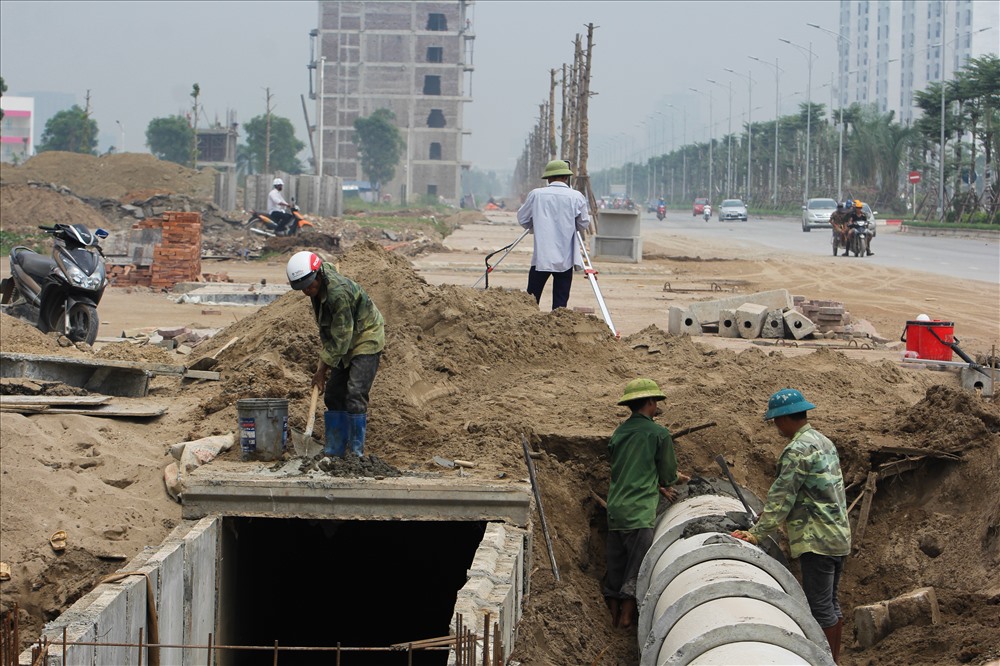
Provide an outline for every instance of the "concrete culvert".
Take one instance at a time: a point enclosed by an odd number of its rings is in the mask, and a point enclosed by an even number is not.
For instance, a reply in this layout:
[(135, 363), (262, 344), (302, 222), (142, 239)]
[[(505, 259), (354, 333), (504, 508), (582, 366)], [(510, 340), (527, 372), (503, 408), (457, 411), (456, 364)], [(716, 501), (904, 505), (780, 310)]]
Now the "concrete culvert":
[[(658, 517), (652, 545), (641, 566), (637, 584), (637, 597), (640, 602), (638, 627), (642, 666), (661, 666), (669, 664), (833, 664), (825, 636), (811, 614), (800, 585), (784, 565), (759, 548), (729, 536), (731, 530), (745, 527), (745, 512), (739, 500), (726, 495), (703, 494), (680, 499)], [(751, 504), (760, 502), (743, 489)]]

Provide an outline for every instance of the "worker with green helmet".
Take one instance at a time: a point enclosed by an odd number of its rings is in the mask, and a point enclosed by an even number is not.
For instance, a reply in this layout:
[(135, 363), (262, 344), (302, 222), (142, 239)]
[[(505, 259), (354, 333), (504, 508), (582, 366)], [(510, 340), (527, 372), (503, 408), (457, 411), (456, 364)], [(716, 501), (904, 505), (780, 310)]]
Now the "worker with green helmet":
[(540, 303), (541, 296), (549, 277), (553, 278), (552, 309), (566, 307), (569, 299), (574, 267), (582, 271), (583, 265), (580, 249), (576, 240), (576, 233), (586, 231), (590, 223), (587, 199), (583, 194), (569, 187), (569, 179), (573, 174), (568, 162), (561, 160), (552, 160), (547, 164), (542, 176), (549, 184), (544, 187), (536, 188), (529, 193), (517, 214), (519, 225), (533, 232), (534, 240), (533, 253), (529, 272), (527, 290)]
[(748, 530), (732, 532), (732, 536), (756, 544), (784, 523), (787, 528), (791, 556), (800, 560), (803, 590), (813, 615), (826, 635), (835, 663), (838, 659), (843, 625), (843, 616), (838, 599), (838, 589), (845, 559), (851, 548), (851, 532), (847, 514), (845, 490), (837, 449), (832, 442), (809, 424), (807, 412), (815, 408), (797, 389), (786, 388), (776, 392), (770, 397), (764, 419), (773, 422), (780, 434), (790, 440), (779, 457), (776, 478), (770, 488), (765, 505), (755, 525)]
[(677, 498), (671, 486), (689, 481), (690, 477), (679, 472), (670, 431), (652, 420), (659, 411), (658, 403), (666, 398), (654, 380), (643, 378), (629, 381), (618, 404), (629, 407), (630, 417), (616, 429), (609, 442), (611, 477), (607, 502), (608, 531), (607, 542), (607, 569), (602, 584), (602, 592), (616, 628), (632, 628), (637, 620), (636, 584), (640, 566), (653, 541), (657, 505), (661, 495), (671, 502)]

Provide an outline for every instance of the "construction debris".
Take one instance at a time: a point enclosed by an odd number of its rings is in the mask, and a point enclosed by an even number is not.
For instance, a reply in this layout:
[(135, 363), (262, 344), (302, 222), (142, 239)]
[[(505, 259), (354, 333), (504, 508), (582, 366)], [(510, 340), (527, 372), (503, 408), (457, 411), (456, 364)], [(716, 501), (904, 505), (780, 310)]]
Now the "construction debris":
[(863, 649), (873, 646), (895, 630), (911, 625), (924, 626), (940, 624), (941, 619), (935, 589), (931, 587), (922, 587), (889, 600), (856, 607), (853, 616), (858, 646)]

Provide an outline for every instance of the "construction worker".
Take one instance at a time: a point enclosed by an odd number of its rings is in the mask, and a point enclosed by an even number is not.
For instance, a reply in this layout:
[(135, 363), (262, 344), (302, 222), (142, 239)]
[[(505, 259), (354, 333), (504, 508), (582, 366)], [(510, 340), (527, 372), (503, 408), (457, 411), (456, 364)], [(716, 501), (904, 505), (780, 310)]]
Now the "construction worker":
[(587, 230), (590, 222), (587, 199), (579, 192), (569, 187), (569, 179), (573, 174), (568, 162), (561, 160), (552, 160), (547, 164), (542, 177), (548, 182), (547, 186), (534, 189), (528, 195), (517, 213), (518, 221), (522, 227), (533, 231), (534, 247), (528, 279), (527, 292), (533, 295), (539, 304), (548, 277), (553, 276), (552, 309), (566, 307), (569, 299), (574, 267), (582, 270), (583, 266), (575, 232)]
[[(836, 211), (831, 215), (830, 220), (834, 236), (838, 244), (844, 246), (844, 252), (842, 256), (848, 256), (848, 226), (851, 220), (851, 213), (843, 201), (838, 201)], [(833, 252), (836, 253), (836, 244)]]
[(319, 329), (321, 343), (320, 360), (311, 384), (324, 391), (325, 456), (345, 457), (348, 447), (355, 456), (363, 456), (367, 424), (369, 393), (374, 380), (385, 343), (384, 320), (379, 310), (362, 287), (337, 271), (332, 263), (322, 261), (314, 252), (302, 251), (293, 255), (287, 264), (286, 271), (290, 285), (310, 298)]
[(282, 191), (284, 184), (282, 178), (275, 178), (272, 183), (272, 189), (269, 193), (268, 198), (268, 203), (269, 217), (276, 225), (276, 232), (280, 235), (284, 235), (289, 223), (294, 219), (291, 213), (281, 210), (284, 208), (291, 209), (292, 205), (287, 202), (283, 196)]
[(659, 411), (658, 403), (666, 398), (652, 379), (638, 378), (629, 382), (618, 404), (630, 407), (631, 416), (616, 429), (609, 442), (611, 477), (607, 502), (608, 531), (607, 542), (607, 569), (601, 586), (615, 628), (631, 628), (637, 620), (636, 584), (640, 565), (653, 540), (656, 511), (660, 494), (672, 503), (677, 496), (671, 485), (689, 482), (689, 477), (679, 473), (670, 431), (652, 420)]
[(756, 524), (747, 531), (734, 531), (731, 536), (756, 544), (784, 523), (787, 527), (791, 556), (800, 560), (803, 589), (813, 615), (826, 635), (835, 663), (839, 658), (843, 619), (838, 597), (838, 589), (845, 559), (851, 548), (851, 535), (846, 506), (844, 484), (837, 450), (833, 443), (808, 423), (807, 411), (815, 408), (797, 389), (785, 388), (770, 396), (764, 420), (773, 421), (780, 434), (790, 440), (780, 455), (777, 466), (777, 477), (770, 488), (764, 508)]

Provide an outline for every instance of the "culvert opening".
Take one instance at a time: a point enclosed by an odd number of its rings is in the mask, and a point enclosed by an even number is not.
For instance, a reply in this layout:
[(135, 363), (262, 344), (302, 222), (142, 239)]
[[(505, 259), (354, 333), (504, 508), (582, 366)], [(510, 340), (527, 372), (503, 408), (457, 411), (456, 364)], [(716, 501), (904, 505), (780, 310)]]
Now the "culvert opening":
[[(219, 643), (230, 645), (274, 645), (324, 647), (384, 647), (392, 644), (448, 635), (457, 593), (466, 582), (466, 574), (485, 532), (486, 522), (450, 521), (352, 521), (226, 517), (223, 522), (219, 581)], [(345, 666), (408, 664), (406, 652), (347, 652), (340, 659)], [(273, 664), (273, 653), (240, 650), (220, 653), (220, 666)], [(335, 662), (334, 652), (281, 652), (279, 663), (284, 666)], [(447, 651), (415, 651), (413, 663), (427, 666), (447, 663)]]

